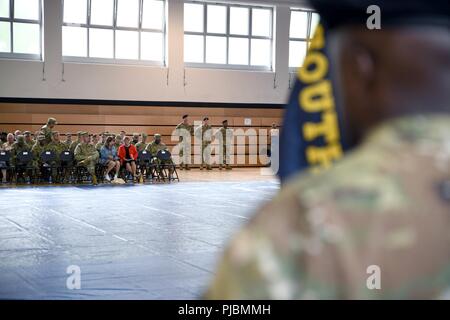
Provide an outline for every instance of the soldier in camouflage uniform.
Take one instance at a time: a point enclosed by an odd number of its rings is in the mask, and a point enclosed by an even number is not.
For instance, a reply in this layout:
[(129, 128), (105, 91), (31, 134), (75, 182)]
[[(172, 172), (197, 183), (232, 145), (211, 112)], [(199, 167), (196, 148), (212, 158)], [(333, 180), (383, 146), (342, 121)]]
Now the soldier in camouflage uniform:
[(139, 143), (139, 135), (138, 133), (134, 133), (132, 137), (131, 144), (132, 144), (136, 146), (137, 143)]
[(228, 128), (228, 120), (223, 120), (222, 122), (223, 126), (219, 129), (217, 133), (217, 137), (219, 140), (221, 145), (220, 147), (221, 151), (219, 159), (219, 169), (222, 170), (224, 163), (225, 165), (226, 170), (232, 170), (232, 168), (230, 164), (231, 162), (231, 156), (230, 158), (231, 150), (231, 144), (233, 140), (233, 132), (232, 130)]
[[(447, 18), (443, 2), (418, 0), (404, 1), (402, 6), (388, 6), (393, 2), (384, 1), (381, 10), (391, 28), (372, 31), (361, 25), (346, 26), (347, 21), (364, 21), (334, 14), (337, 10), (365, 16), (365, 2), (311, 0), (312, 4), (326, 22), (333, 21), (329, 28), (340, 27), (325, 40), (336, 45), (329, 62), (340, 69), (338, 91), (344, 102), (343, 109), (345, 128), (355, 147), (331, 168), (316, 174), (304, 172), (290, 179), (272, 201), (261, 208), (257, 214), (233, 240), (219, 265), (215, 278), (205, 297), (213, 299), (427, 299), (450, 298), (450, 112), (449, 108), (450, 92), (448, 85), (450, 60), (450, 36), (448, 26), (438, 24)], [(403, 9), (416, 19), (410, 20), (403, 13)], [(416, 23), (425, 23), (426, 28), (417, 27)], [(429, 59), (430, 55), (444, 59)]]
[(79, 166), (87, 167), (86, 168), (92, 177), (92, 185), (97, 185), (98, 184), (97, 180), (97, 176), (95, 174), (95, 167), (97, 163), (99, 156), (100, 156), (98, 152), (92, 144), (90, 144), (90, 140), (89, 133), (83, 131), (81, 134), (82, 139), (80, 144), (76, 147), (74, 155), (78, 165)]
[(123, 141), (122, 135), (119, 134), (115, 136), (115, 142), (114, 146), (116, 147), (116, 150), (118, 150), (118, 148), (122, 145)]
[(46, 149), (55, 153), (56, 158), (54, 163), (51, 164), (54, 165), (54, 166), (52, 174), (53, 174), (53, 180), (55, 181), (57, 177), (57, 169), (60, 165), (60, 155), (65, 151), (69, 150), (69, 149), (65, 143), (60, 141), (60, 137), (59, 132), (55, 131), (54, 131), (52, 135), (52, 141), (46, 148)]
[(100, 141), (98, 141), (95, 145), (96, 150), (97, 150), (99, 153), (106, 140), (107, 136), (106, 132), (104, 132), (100, 134)]
[(34, 142), (32, 138), (31, 133), (30, 131), (24, 131), (23, 136), (24, 134), (25, 142), (30, 148), (34, 145)]
[(25, 139), (23, 135), (18, 135), (17, 140), (17, 141), (12, 144), (11, 149), (11, 159), (13, 164), (15, 165), (16, 163), (16, 159), (17, 155), (21, 152), (27, 151), (28, 153), (31, 149), (31, 148), (25, 141)]
[[(183, 121), (176, 126), (177, 134), (179, 136), (180, 146), (179, 157), (180, 155), (180, 168), (182, 171), (183, 167), (187, 170), (190, 170), (189, 166), (190, 162), (191, 154), (191, 144), (189, 140), (184, 140), (184, 136), (191, 136), (194, 134), (194, 130), (193, 126), (189, 124), (188, 114), (182, 117)], [(186, 152), (183, 151), (186, 150)]]
[(136, 144), (137, 151), (140, 152), (146, 149), (147, 147), (147, 139), (148, 135), (146, 133), (142, 133), (141, 136), (141, 141)]
[(77, 134), (77, 140), (72, 142), (70, 145), (70, 150), (73, 154), (75, 150), (79, 143), (81, 143), (82, 137), (82, 133), (83, 133), (82, 131), (78, 131)]
[(55, 118), (50, 118), (47, 120), (47, 124), (42, 127), (40, 131), (44, 135), (45, 139), (45, 144), (49, 144), (52, 140), (52, 131), (57, 122)]
[(92, 185), (98, 185), (96, 174), (95, 176), (95, 170), (96, 164), (99, 158), (99, 154), (95, 147), (89, 143), (90, 141), (89, 134), (86, 132), (82, 132), (81, 137), (82, 135), (82, 141), (76, 148), (74, 154), (78, 166), (85, 166), (92, 177)]
[(67, 150), (71, 150), (70, 149), (72, 142), (72, 134), (70, 133), (66, 133), (66, 139), (63, 143), (66, 145), (67, 149)]
[(40, 133), (37, 137), (37, 141), (36, 142), (31, 149), (31, 151), (33, 154), (33, 165), (35, 172), (35, 176), (40, 176), (42, 172), (41, 171), (42, 167), (41, 156), (42, 153), (47, 150), (46, 138), (44, 134)]
[[(148, 145), (146, 149), (154, 158), (153, 160), (156, 164), (161, 165), (169, 164), (173, 164), (173, 163), (172, 159), (168, 160), (160, 160), (156, 158), (157, 154), (160, 150), (168, 150), (167, 146), (161, 141), (161, 135), (157, 133), (157, 134), (154, 135), (154, 140), (150, 143)], [(174, 171), (173, 167), (169, 167), (169, 176), (171, 176)], [(161, 169), (159, 173), (160, 175), (163, 173)]]
[[(30, 147), (27, 143), (26, 145), (25, 139), (23, 135), (18, 135), (17, 137), (17, 141), (12, 144), (11, 149), (11, 164), (15, 166), (19, 165), (18, 164), (17, 157), (19, 153), (24, 152), (30, 152)], [(27, 171), (23, 168), (16, 167), (16, 174), (21, 177), (25, 172), (29, 177), (31, 182), (32, 178), (33, 173), (32, 170)]]
[(212, 170), (211, 161), (210, 162), (211, 150), (212, 127), (209, 124), (209, 118), (205, 117), (201, 126), (196, 129), (195, 134), (196, 137), (201, 140), (202, 144), (201, 152), (202, 162), (200, 166), (200, 170), (204, 170), (203, 169), (205, 165), (207, 170)]

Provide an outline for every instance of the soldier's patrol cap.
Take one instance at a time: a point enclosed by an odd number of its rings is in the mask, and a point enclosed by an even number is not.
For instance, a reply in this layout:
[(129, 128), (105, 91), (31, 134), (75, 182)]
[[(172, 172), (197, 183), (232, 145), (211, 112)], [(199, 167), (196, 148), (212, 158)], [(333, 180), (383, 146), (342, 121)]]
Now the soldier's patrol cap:
[(204, 117), (203, 120), (204, 121), (209, 120), (209, 118), (208, 117)]
[(381, 29), (385, 25), (401, 25), (430, 24), (449, 25), (450, 7), (450, 2), (447, 0), (394, 0), (342, 0), (338, 1), (334, 0), (310, 0), (309, 3), (319, 14), (321, 18), (321, 22), (329, 29), (337, 28), (346, 25), (360, 25), (366, 27), (367, 20), (371, 14), (367, 13), (369, 6), (374, 5), (378, 6), (380, 10)]
[(30, 136), (31, 134), (31, 132), (29, 131), (24, 131), (23, 135), (26, 136)]
[(184, 119), (188, 117), (190, 115), (186, 114), (182, 116), (182, 119)]
[(80, 133), (80, 136), (89, 136), (89, 133), (85, 131), (84, 131)]
[(155, 138), (159, 137), (160, 139), (161, 135), (162, 134), (156, 133), (154, 134), (154, 138)]
[(48, 118), (47, 123), (50, 124), (57, 124), (57, 122), (55, 118)]
[(223, 124), (227, 122), (228, 122), (227, 118), (226, 120), (223, 120), (222, 123)]

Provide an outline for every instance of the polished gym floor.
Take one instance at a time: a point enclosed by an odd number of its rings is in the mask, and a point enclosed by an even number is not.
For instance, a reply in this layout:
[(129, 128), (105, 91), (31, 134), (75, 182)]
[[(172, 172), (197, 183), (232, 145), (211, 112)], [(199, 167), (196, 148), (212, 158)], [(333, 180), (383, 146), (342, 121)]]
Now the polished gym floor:
[[(180, 171), (180, 182), (166, 184), (113, 186), (109, 185), (91, 186), (1, 186), (0, 194), (0, 299), (194, 299), (200, 297), (214, 273), (216, 263), (231, 236), (250, 219), (256, 208), (269, 199), (277, 192), (279, 185), (276, 179), (260, 169), (241, 169), (208, 172), (196, 170)], [(67, 281), (73, 274), (67, 272), (70, 266), (80, 267), (80, 289), (68, 289)]]

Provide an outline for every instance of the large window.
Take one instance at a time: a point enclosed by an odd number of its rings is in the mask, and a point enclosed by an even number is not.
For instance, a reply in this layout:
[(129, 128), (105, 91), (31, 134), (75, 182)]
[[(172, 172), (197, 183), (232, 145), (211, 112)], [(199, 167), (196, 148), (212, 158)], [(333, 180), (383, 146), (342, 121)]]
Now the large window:
[(223, 68), (257, 69), (266, 70), (272, 70), (273, 30), (273, 9), (268, 7), (261, 7), (215, 3), (189, 2), (184, 3), (184, 60), (187, 65), (194, 66), (209, 66)]
[(41, 0), (0, 0), (0, 57), (13, 58), (36, 59), (42, 59), (42, 4)]
[(314, 34), (315, 29), (319, 21), (319, 15), (309, 10), (299, 9), (291, 9), (290, 29), (289, 54), (289, 68), (294, 69), (302, 66), (311, 40)]
[(157, 64), (161, 65), (165, 63), (165, 32), (166, 28), (165, 9), (165, 1), (161, 0), (64, 0), (63, 29), (63, 56), (66, 61), (136, 63)]

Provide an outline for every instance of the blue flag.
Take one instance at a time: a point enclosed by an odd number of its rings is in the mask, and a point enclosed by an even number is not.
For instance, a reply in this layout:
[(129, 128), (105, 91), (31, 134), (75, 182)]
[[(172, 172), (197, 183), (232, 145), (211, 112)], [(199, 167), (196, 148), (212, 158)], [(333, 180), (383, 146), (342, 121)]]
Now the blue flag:
[(330, 167), (334, 161), (341, 158), (346, 147), (344, 141), (344, 135), (341, 115), (337, 106), (330, 75), (330, 64), (326, 53), (327, 49), (326, 36), (323, 26), (319, 24), (311, 43), (302, 68), (299, 68), (296, 83), (291, 95), (289, 102), (286, 106), (280, 138), (280, 151), (279, 176), (282, 182), (296, 173), (306, 169), (318, 170)]

